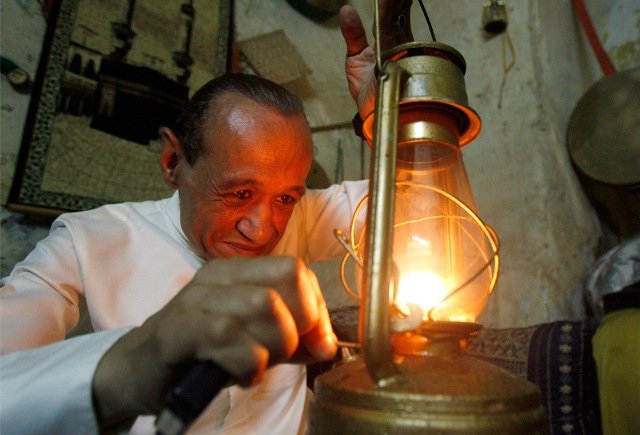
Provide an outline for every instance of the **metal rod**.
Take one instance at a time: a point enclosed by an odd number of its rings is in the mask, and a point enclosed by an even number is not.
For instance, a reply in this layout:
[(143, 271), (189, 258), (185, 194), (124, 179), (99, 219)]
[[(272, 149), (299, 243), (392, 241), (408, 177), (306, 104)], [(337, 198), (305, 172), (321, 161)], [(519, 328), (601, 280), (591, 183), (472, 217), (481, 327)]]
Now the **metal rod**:
[(381, 72), (382, 70), (381, 54), (380, 19), (379, 4), (379, 0), (374, 0), (374, 23), (375, 33), (374, 37), (375, 41), (376, 70), (376, 71)]
[(352, 247), (343, 231), (339, 229), (334, 229), (334, 235), (338, 241), (341, 245), (343, 247), (356, 263), (356, 264), (362, 268), (363, 264), (361, 260), (357, 254), (353, 251)]
[(368, 206), (365, 266), (365, 281), (364, 310), (361, 310), (361, 338), (365, 363), (372, 378), (380, 385), (387, 385), (395, 381), (398, 371), (393, 361), (393, 354), (390, 338), (390, 310), (389, 291), (392, 278), (392, 254), (396, 157), (396, 146), (398, 126), (399, 97), (403, 70), (394, 62), (387, 62), (379, 77), (375, 115), (373, 160), (369, 192), (369, 208)]

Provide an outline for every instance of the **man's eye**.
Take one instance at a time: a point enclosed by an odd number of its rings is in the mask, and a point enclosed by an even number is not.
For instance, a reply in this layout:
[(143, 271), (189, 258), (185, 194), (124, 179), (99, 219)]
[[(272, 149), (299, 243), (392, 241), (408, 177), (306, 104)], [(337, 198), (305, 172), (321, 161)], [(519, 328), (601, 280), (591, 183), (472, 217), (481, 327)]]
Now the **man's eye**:
[(287, 204), (287, 205), (291, 204), (295, 204), (297, 201), (297, 199), (289, 195), (283, 195), (280, 200), (282, 204)]
[(242, 190), (240, 191), (234, 192), (233, 195), (234, 196), (239, 199), (249, 199), (251, 196), (251, 192), (247, 190)]

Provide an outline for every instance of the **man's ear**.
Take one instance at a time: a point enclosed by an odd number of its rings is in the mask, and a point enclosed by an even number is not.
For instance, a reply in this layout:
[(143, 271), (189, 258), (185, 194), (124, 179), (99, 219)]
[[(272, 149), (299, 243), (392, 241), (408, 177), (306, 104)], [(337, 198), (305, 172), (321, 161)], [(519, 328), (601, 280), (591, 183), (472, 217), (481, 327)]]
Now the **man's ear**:
[(162, 142), (162, 150), (160, 158), (160, 163), (162, 172), (162, 176), (166, 184), (170, 187), (176, 189), (178, 186), (178, 165), (184, 157), (182, 145), (176, 136), (169, 128), (163, 127), (160, 131)]

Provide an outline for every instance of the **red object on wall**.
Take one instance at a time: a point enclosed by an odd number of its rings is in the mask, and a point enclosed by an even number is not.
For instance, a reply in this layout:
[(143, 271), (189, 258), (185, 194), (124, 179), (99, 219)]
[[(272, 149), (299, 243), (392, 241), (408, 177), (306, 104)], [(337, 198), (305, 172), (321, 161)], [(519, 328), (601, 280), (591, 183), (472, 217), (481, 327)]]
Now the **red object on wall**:
[(591, 21), (588, 11), (583, 0), (573, 0), (573, 4), (584, 28), (588, 39), (605, 76), (610, 75), (616, 72), (616, 70), (608, 55), (604, 49)]

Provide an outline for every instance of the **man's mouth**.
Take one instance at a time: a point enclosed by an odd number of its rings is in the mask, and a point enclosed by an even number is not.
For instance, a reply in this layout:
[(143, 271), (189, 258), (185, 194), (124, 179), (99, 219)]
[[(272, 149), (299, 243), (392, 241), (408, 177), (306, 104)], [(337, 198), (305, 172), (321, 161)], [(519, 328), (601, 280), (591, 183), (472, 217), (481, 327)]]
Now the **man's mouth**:
[(266, 250), (264, 246), (259, 246), (242, 244), (234, 243), (226, 243), (237, 255), (247, 257), (254, 257), (258, 256), (265, 255), (265, 250)]

